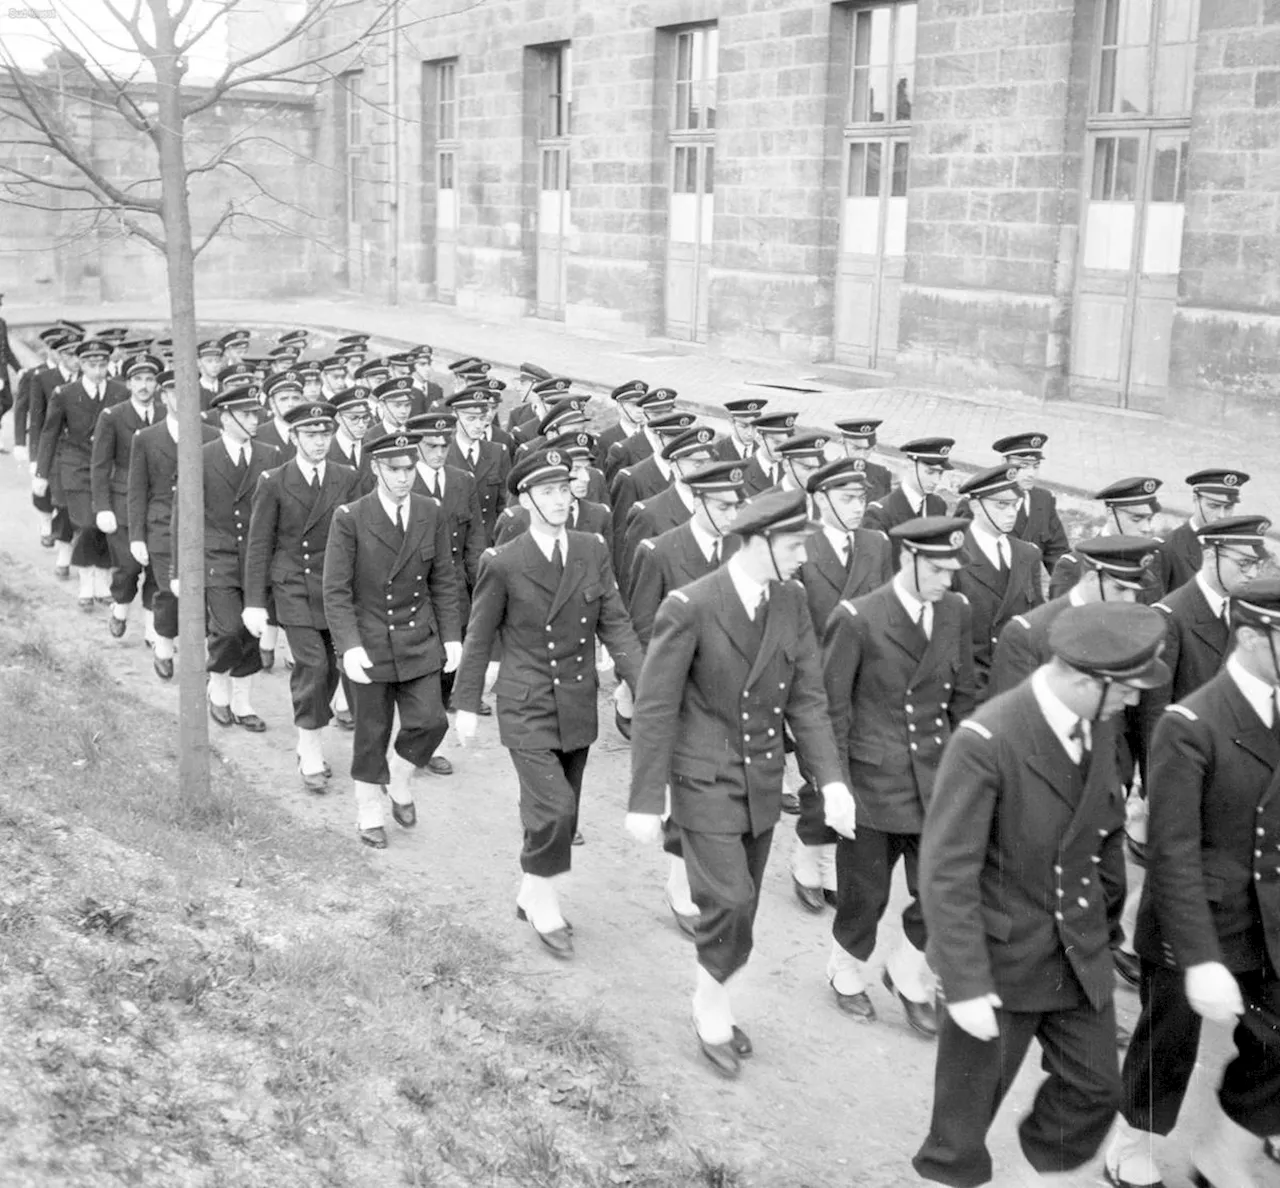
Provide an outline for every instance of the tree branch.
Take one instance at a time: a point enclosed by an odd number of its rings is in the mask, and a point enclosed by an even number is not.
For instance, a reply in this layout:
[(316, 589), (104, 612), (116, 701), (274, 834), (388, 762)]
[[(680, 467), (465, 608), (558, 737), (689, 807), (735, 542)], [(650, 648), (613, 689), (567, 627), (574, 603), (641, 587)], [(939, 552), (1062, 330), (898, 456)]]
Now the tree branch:
[[(218, 7), (218, 11), (178, 46), (178, 53), (183, 54), (187, 53), (205, 37), (219, 21), (223, 19), (240, 4), (242, 0), (225, 0)], [(182, 9), (174, 20), (175, 31), (190, 10), (193, 0), (185, 0)]]
[(201, 239), (193, 248), (192, 253), (193, 260), (199, 257), (202, 252), (209, 244), (221, 229), (233, 218), (237, 215), (235, 201), (229, 201), (223, 212)]

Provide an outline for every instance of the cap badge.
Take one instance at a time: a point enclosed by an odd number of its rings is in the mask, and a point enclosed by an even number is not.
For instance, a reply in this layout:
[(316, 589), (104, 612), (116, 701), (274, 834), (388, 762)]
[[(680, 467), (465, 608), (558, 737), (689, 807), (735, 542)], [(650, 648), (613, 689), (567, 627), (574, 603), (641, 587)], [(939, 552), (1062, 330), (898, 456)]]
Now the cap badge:
[(1045, 438), (1039, 435), (1034, 435), (1029, 439), (1029, 443), (1032, 448), (1039, 448), (1044, 444)]
[(1149, 494), (1154, 493), (1157, 487), (1157, 482), (1153, 479), (1146, 479), (1141, 487), (1144, 493)]
[(744, 472), (742, 468), (736, 467), (730, 471), (729, 476), (730, 481), (734, 483), (739, 483), (743, 481), (744, 477)]
[(1223, 475), (1223, 485), (1230, 487), (1238, 486), (1240, 479), (1236, 473), (1228, 472)]
[(590, 435), (586, 433), (579, 433), (575, 440), (577, 445), (581, 447), (588, 447), (590, 444)]
[(396, 447), (406, 447), (410, 444), (407, 436), (401, 435), (396, 438), (394, 443)]
[(1144, 568), (1151, 566), (1155, 562), (1157, 555), (1153, 552), (1144, 554), (1140, 560), (1140, 565)]
[(1017, 468), (1011, 467), (1007, 469), (1005, 476), (1006, 480), (1011, 481), (1016, 479), (1019, 472)]
[(357, 398), (367, 398), (369, 394), (369, 389), (366, 387), (361, 385), (357, 385), (352, 389)]
[(317, 405), (318, 406), (312, 406), (309, 412), (310, 417), (315, 418), (320, 418), (325, 416), (325, 412), (323, 408)]
[(938, 452), (939, 456), (945, 457), (949, 455), (951, 449), (951, 445), (944, 444), (939, 447)]
[(857, 473), (865, 472), (866, 467), (866, 463), (865, 459), (860, 458), (850, 459), (852, 472)]
[(951, 533), (949, 537), (949, 543), (952, 548), (958, 548), (963, 544), (964, 538), (964, 533), (960, 530), (956, 530)]
[(696, 439), (699, 443), (704, 444), (712, 440), (713, 436), (713, 431), (707, 427), (703, 427), (697, 430)]
[(558, 450), (549, 450), (547, 454), (547, 462), (549, 465), (558, 466), (562, 464), (562, 457)]
[(787, 416), (784, 420), (785, 427), (790, 428), (794, 426), (796, 419), (795, 415), (793, 414)]
[(858, 427), (858, 432), (861, 434), (869, 434), (874, 431), (874, 427), (870, 424), (863, 424)]

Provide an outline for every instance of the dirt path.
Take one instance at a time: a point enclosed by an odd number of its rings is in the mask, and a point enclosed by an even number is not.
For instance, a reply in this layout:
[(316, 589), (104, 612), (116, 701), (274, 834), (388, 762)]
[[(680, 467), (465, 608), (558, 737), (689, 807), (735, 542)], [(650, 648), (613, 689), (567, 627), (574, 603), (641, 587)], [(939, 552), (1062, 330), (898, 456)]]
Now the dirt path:
[[(622, 830), (628, 773), (628, 750), (602, 709), (602, 739), (593, 750), (585, 784), (583, 828), (588, 845), (574, 851), (575, 870), (561, 898), (575, 926), (577, 960), (565, 966), (542, 954), (529, 930), (513, 918), (519, 839), (515, 778), (492, 719), (482, 720), (478, 742), (463, 752), (451, 735), (444, 748), (456, 767), (453, 778), (423, 777), (416, 783), (421, 825), (412, 835), (391, 826), (391, 848), (376, 855), (357, 846), (348, 771), (350, 736), (331, 729), (325, 750), (335, 770), (334, 792), (322, 799), (306, 797), (295, 775), (286, 673), (258, 677), (255, 707), (270, 727), (261, 737), (211, 726), (221, 753), (308, 826), (332, 829), (350, 838), (351, 862), (378, 862), (396, 874), (406, 902), (445, 904), (513, 949), (517, 967), (559, 995), (598, 1006), (606, 1019), (630, 1039), (638, 1068), (650, 1084), (672, 1097), (689, 1143), (745, 1171), (748, 1184), (766, 1186), (917, 1185), (908, 1160), (926, 1131), (931, 1096), (933, 1047), (910, 1034), (899, 1011), (878, 985), (871, 991), (882, 1020), (871, 1027), (853, 1024), (836, 1011), (823, 976), (831, 919), (806, 915), (791, 894), (786, 861), (795, 836), (789, 817), (777, 832), (757, 930), (756, 951), (735, 995), (739, 1020), (753, 1038), (757, 1053), (738, 1083), (717, 1081), (697, 1056), (688, 1017), (694, 950), (677, 932), (662, 901), (664, 858), (633, 845)], [(54, 580), (51, 552), (40, 549), (27, 494), (26, 471), (0, 456), (0, 499), (10, 512), (0, 524), (0, 550), (46, 594), (41, 614), (46, 629), (100, 651), (114, 676), (162, 710), (176, 710), (176, 690), (156, 681), (137, 620), (119, 644), (108, 637), (103, 614), (83, 615), (75, 607), (74, 587)], [(991, 1140), (1001, 1187), (1036, 1182), (1018, 1152), (1013, 1126), (1039, 1081), (1038, 1068), (1027, 1067)], [(1207, 1086), (1214, 1084), (1226, 1045), (1216, 1035), (1184, 1116), (1195, 1120)], [(1175, 1140), (1166, 1160), (1170, 1188), (1185, 1186), (1185, 1144)], [(1056, 1182), (1071, 1188), (1103, 1182), (1097, 1166)], [(1137, 997), (1119, 992), (1121, 1018), (1132, 1026)], [(883, 931), (884, 944), (896, 942), (897, 928)]]

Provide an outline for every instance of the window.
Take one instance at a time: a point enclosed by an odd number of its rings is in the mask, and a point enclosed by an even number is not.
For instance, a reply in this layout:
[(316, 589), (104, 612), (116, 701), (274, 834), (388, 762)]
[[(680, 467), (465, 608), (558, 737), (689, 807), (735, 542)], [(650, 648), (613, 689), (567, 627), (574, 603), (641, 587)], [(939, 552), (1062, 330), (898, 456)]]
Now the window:
[(571, 123), (571, 48), (567, 45), (551, 47), (543, 51), (540, 76), (541, 98), (539, 136), (542, 140), (566, 138), (570, 135)]
[(1199, 0), (1102, 0), (1100, 20), (1098, 68), (1094, 115), (1128, 118), (1144, 116), (1176, 117), (1190, 115), (1195, 53), (1199, 19)]
[(853, 16), (852, 75), (848, 123), (852, 125), (904, 123), (910, 120), (912, 109), (917, 3), (898, 3), (860, 9)]
[(714, 25), (683, 31), (677, 34), (676, 53), (674, 120), (673, 128), (677, 131), (709, 131), (715, 129), (718, 46), (718, 30)]
[(365, 122), (364, 100), (362, 92), (363, 76), (362, 71), (350, 71), (339, 76), (337, 113), (340, 126), (339, 134), (342, 142), (340, 152), (340, 167), (345, 170), (345, 189), (346, 219), (349, 224), (360, 222), (366, 214), (365, 210), (363, 177), (365, 160), (364, 136)]
[(456, 61), (446, 61), (437, 64), (437, 141), (452, 141), (457, 139), (457, 118)]

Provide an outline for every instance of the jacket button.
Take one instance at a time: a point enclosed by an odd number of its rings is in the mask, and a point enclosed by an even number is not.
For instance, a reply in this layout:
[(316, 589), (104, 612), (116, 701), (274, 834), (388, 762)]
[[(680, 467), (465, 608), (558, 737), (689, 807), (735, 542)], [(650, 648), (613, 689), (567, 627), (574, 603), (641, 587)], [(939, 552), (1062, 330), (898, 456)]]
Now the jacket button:
[(765, 753), (765, 759), (771, 759), (773, 754), (772, 750)]
[(1060, 911), (1055, 911), (1054, 916), (1055, 920), (1060, 921), (1060, 922), (1064, 920), (1064, 914)]
[(1081, 884), (1086, 887), (1090, 885), (1091, 881), (1088, 877), (1081, 877)]
[(749, 743), (751, 736), (747, 733), (743, 733), (743, 741)]
[(749, 720), (749, 714), (745, 712), (741, 715), (744, 721)]
[(750, 765), (752, 757), (748, 756), (744, 758), (744, 765)]
[(1055, 864), (1053, 868), (1053, 872), (1057, 875), (1061, 875), (1063, 873), (1063, 869), (1061, 865)]
[(1260, 837), (1265, 836), (1265, 829), (1261, 827), (1256, 828), (1256, 834)]
[(913, 752), (917, 751), (918, 748), (916, 742), (911, 742), (908, 748)]
[(907, 728), (909, 732), (914, 733), (916, 728), (914, 723), (909, 723)]
[(1077, 901), (1078, 905), (1083, 908), (1087, 908), (1089, 905), (1089, 901), (1083, 897), (1079, 897)]
[(910, 704), (905, 704), (904, 709), (906, 713), (913, 713), (913, 706)]

